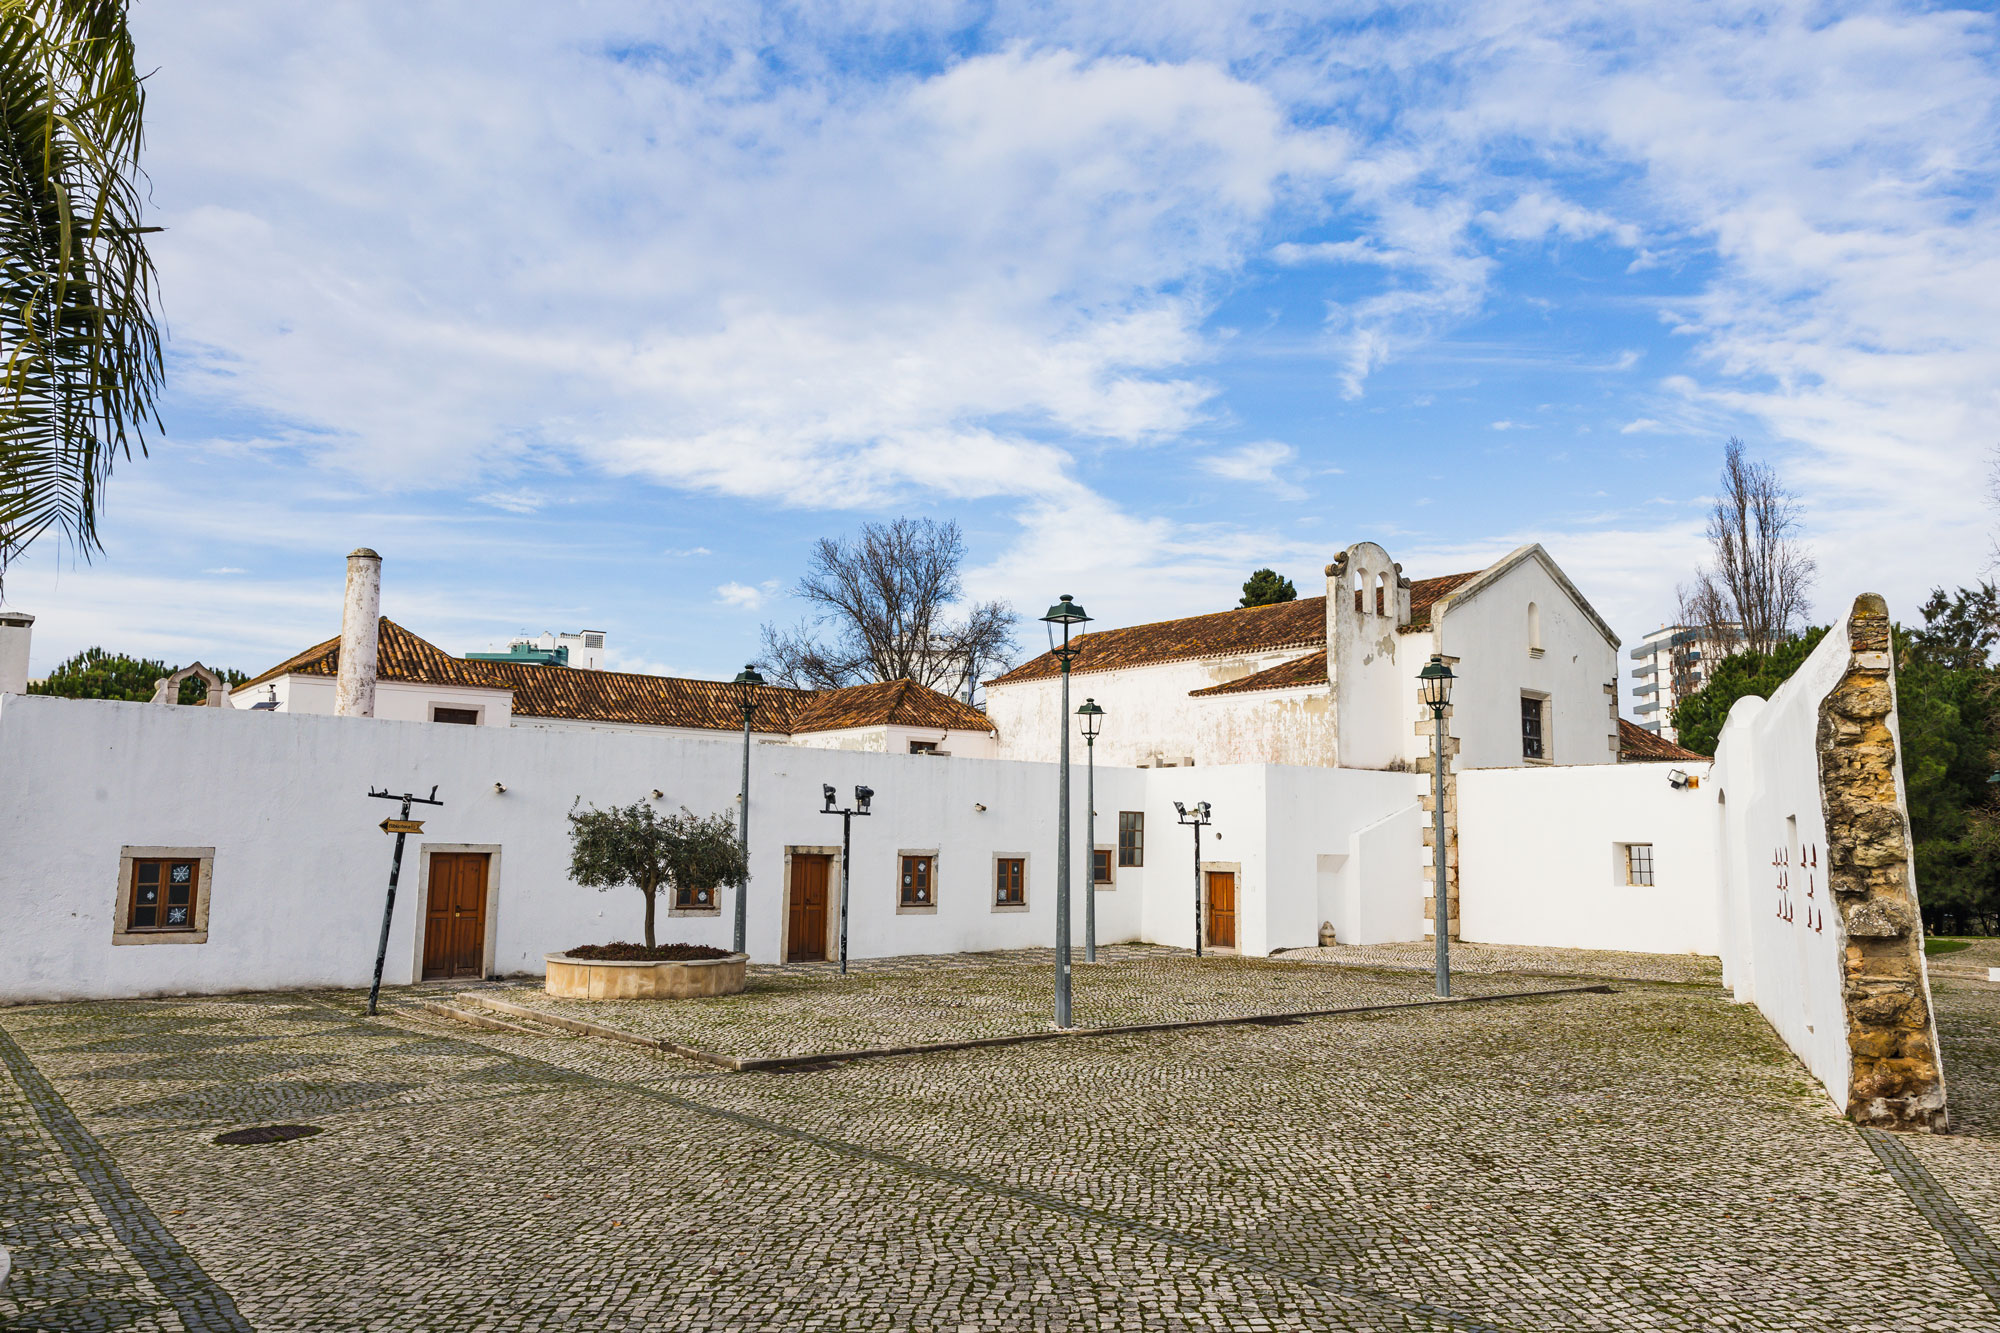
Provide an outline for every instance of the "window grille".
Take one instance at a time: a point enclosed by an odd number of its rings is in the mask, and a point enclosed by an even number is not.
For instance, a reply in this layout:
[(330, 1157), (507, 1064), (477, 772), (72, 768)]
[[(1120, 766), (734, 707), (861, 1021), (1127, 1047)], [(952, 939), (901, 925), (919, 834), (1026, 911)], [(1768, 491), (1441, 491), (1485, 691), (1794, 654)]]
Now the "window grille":
[(1651, 844), (1629, 844), (1626, 849), (1627, 884), (1637, 886), (1650, 886), (1654, 885), (1653, 849)]

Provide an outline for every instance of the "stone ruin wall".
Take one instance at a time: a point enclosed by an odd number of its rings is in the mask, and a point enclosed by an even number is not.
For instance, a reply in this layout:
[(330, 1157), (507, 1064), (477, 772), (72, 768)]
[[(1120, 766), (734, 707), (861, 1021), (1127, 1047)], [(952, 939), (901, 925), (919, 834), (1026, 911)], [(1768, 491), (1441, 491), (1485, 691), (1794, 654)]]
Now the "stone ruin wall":
[(1854, 1121), (1887, 1128), (1942, 1131), (1947, 1125), (1946, 1098), (1925, 966), (1907, 817), (1899, 785), (1890, 623), (1885, 601), (1868, 593), (1857, 599), (1849, 620), (1850, 664), (1818, 709), (1817, 756), (1827, 834), (1828, 884), (1837, 905), (1843, 940), (1842, 976), (1851, 1066), (1845, 1113)]

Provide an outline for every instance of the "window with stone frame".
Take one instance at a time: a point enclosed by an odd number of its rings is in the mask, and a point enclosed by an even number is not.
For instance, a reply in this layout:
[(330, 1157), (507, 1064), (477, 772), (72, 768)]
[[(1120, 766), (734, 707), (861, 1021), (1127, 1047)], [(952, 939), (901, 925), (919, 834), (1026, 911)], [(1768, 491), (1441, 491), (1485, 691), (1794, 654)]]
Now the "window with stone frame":
[(935, 858), (930, 855), (913, 855), (901, 856), (901, 866), (898, 905), (904, 908), (922, 908), (935, 906)]
[(1025, 858), (1013, 857), (995, 858), (996, 875), (995, 906), (1025, 906)]
[(719, 910), (719, 890), (713, 887), (694, 886), (690, 887), (675, 886), (673, 904), (675, 910), (699, 912)]
[(137, 932), (191, 931), (196, 930), (201, 889), (201, 862), (199, 858), (136, 858), (132, 863), (132, 879), (127, 930)]
[(1120, 811), (1119, 818), (1118, 865), (1122, 867), (1142, 867), (1144, 847), (1144, 813), (1139, 811)]

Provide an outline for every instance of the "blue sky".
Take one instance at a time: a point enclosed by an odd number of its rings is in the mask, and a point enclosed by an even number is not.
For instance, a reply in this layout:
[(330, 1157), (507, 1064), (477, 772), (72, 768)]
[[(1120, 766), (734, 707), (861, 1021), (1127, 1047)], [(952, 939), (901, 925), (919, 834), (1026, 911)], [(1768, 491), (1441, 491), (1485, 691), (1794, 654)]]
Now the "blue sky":
[(1379, 540), (1417, 577), (1478, 567), (1524, 541), (1542, 541), (1628, 642), (1661, 623), (1702, 552), (1700, 522), (1726, 437), (1739, 434), (1802, 493), (1823, 618), (1868, 588), (1909, 617), (1926, 587), (1980, 577), (1994, 524), (1985, 477), (2000, 430), (2000, 68), (1991, 13), (1899, 4), (1341, 6), (906, 4), (168, 5), (146, 0), (134, 17), (150, 87), (148, 156), (170, 348), (164, 436), (113, 478), (102, 555), (80, 566), (46, 544), (8, 572), (8, 603), (38, 613), (35, 671), (88, 644), (256, 670), (336, 631), (344, 552), (365, 543), (385, 554), (385, 613), (458, 652), (544, 629), (605, 628), (617, 667), (728, 675), (756, 649), (758, 624), (800, 614), (786, 595), (812, 539), (904, 513), (956, 518), (970, 539), (969, 588), (1031, 612), (1071, 591), (1108, 625), (1229, 606), (1250, 569), (1273, 564), (1311, 593), (1329, 556), (1354, 540)]

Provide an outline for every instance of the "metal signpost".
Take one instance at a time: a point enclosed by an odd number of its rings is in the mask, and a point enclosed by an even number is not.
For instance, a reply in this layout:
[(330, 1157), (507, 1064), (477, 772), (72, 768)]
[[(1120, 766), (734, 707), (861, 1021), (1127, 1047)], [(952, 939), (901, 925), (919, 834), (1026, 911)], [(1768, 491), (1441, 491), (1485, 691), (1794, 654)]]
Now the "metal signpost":
[(442, 806), (442, 802), (436, 799), (435, 784), (429, 797), (418, 797), (409, 792), (397, 795), (384, 790), (371, 790), (368, 794), (371, 798), (401, 801), (400, 817), (384, 818), (380, 826), (386, 833), (394, 833), (395, 841), (382, 924), (367, 1010), (370, 1017), (376, 1014), (406, 835), (423, 831), (422, 822), (409, 819), (412, 804)]
[(1197, 957), (1203, 956), (1203, 900), (1200, 852), (1200, 836), (1202, 827), (1212, 822), (1210, 803), (1198, 801), (1192, 814), (1181, 802), (1175, 801), (1174, 805), (1180, 817), (1179, 822), (1184, 825), (1192, 826), (1194, 830), (1195, 904), (1195, 952)]
[(823, 783), (824, 813), (841, 815), (843, 819), (843, 831), (839, 911), (839, 938), (838, 945), (840, 972), (844, 975), (848, 970), (848, 909), (851, 851), (851, 818), (857, 816), (869, 816), (874, 790), (864, 785), (857, 785), (854, 790), (855, 807), (847, 809), (835, 808), (836, 792), (832, 785)]

